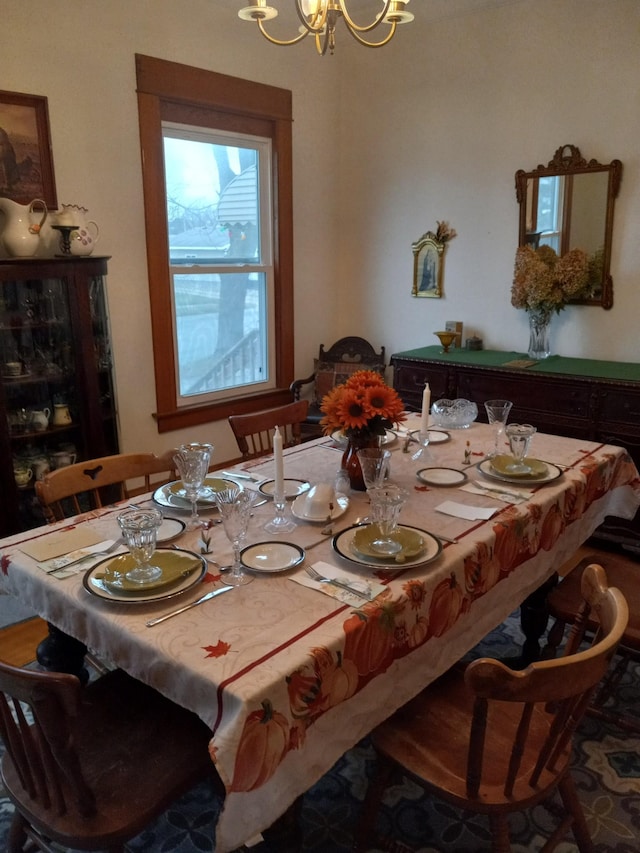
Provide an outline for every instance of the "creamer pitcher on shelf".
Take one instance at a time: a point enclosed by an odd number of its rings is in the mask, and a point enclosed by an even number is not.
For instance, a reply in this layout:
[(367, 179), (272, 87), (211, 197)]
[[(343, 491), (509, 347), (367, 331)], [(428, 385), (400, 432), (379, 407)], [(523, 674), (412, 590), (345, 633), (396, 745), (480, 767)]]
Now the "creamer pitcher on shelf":
[(36, 255), (40, 242), (40, 232), (48, 213), (46, 203), (40, 199), (34, 199), (29, 205), (23, 205), (4, 197), (0, 197), (0, 211), (3, 215), (2, 237), (6, 251), (12, 257), (32, 257)]

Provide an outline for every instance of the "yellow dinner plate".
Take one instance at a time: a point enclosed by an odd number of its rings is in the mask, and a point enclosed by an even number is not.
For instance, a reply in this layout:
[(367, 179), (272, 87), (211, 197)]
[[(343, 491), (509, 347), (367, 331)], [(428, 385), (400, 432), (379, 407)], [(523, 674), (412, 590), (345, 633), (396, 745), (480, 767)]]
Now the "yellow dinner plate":
[(202, 568), (201, 558), (191, 552), (172, 550), (156, 550), (150, 560), (151, 565), (159, 567), (162, 573), (158, 578), (142, 584), (131, 581), (124, 575), (135, 567), (136, 563), (129, 553), (122, 554), (100, 563), (100, 570), (93, 573), (93, 577), (116, 590), (133, 593), (146, 593), (152, 590), (157, 590), (189, 576)]
[(491, 467), (502, 476), (511, 477), (515, 479), (526, 479), (530, 478), (537, 479), (546, 475), (548, 471), (548, 464), (533, 458), (527, 457), (522, 461), (529, 467), (530, 471), (523, 473), (514, 472), (509, 469), (509, 466), (514, 464), (514, 457), (510, 455), (497, 455), (491, 459)]
[(388, 557), (372, 546), (373, 542), (381, 536), (377, 524), (371, 524), (357, 528), (353, 538), (353, 546), (361, 555), (378, 559), (387, 559), (393, 562), (402, 562), (418, 555), (425, 547), (425, 542), (422, 536), (416, 530), (400, 526), (391, 534), (390, 539), (402, 546), (400, 551)]

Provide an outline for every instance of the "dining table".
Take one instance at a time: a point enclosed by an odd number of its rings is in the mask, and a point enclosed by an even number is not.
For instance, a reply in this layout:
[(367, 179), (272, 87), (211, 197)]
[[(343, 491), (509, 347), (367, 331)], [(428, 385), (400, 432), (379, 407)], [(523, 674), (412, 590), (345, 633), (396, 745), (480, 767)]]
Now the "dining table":
[[(208, 529), (188, 530), (189, 508), (173, 484), (133, 499), (136, 506), (160, 506), (167, 520), (175, 522), (175, 536), (161, 548), (200, 555), (205, 561), (196, 581), (183, 581), (175, 595), (111, 594), (98, 575), (125, 547), (53, 571), (37, 554), (46, 541), (89, 531), (99, 540), (119, 542), (118, 515), (127, 504), (116, 504), (0, 540), (0, 591), (15, 596), (62, 632), (77, 640), (110, 666), (119, 667), (196, 714), (211, 728), (210, 755), (227, 793), (216, 827), (216, 853), (226, 853), (253, 839), (270, 826), (346, 752), (387, 717), (444, 673), (547, 582), (608, 516), (632, 517), (640, 505), (640, 476), (625, 448), (538, 432), (528, 452), (535, 463), (529, 475), (514, 477), (504, 467), (510, 449), (501, 441), (496, 464), (486, 456), (494, 449), (494, 427), (479, 422), (457, 429), (432, 425), (427, 448), (416, 442), (419, 415), (388, 431), (382, 442), (391, 453), (389, 479), (404, 489), (407, 499), (400, 512), (401, 554), (382, 558), (371, 547), (368, 494), (342, 486), (326, 510), (307, 520), (305, 495), (310, 485), (334, 484), (343, 464), (344, 437), (326, 436), (285, 450), (283, 468), (288, 499), (286, 512), (296, 528), (275, 535), (264, 528), (273, 518), (274, 456), (269, 455), (227, 467), (212, 465), (211, 479), (255, 491), (256, 500), (243, 548), (243, 565), (253, 582), (231, 588), (223, 582), (233, 554), (213, 501), (203, 503), (199, 514), (211, 522)], [(154, 625), (154, 620), (216, 588), (230, 590)]]

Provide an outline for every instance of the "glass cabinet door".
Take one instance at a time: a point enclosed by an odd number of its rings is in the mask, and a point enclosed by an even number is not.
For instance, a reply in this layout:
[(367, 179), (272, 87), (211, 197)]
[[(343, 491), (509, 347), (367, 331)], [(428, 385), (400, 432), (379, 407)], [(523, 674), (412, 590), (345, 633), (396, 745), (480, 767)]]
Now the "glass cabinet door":
[(118, 445), (109, 330), (105, 294), (105, 279), (96, 260), (87, 264), (61, 261), (59, 270), (55, 261), (39, 262), (30, 260), (19, 264), (0, 263), (0, 365), (2, 392), (0, 404), (4, 410), (5, 445), (10, 451), (10, 465), (5, 464), (0, 479), (12, 479), (3, 490), (8, 495), (10, 528), (26, 529), (44, 522), (35, 492), (35, 482), (51, 470), (90, 458), (116, 452)]

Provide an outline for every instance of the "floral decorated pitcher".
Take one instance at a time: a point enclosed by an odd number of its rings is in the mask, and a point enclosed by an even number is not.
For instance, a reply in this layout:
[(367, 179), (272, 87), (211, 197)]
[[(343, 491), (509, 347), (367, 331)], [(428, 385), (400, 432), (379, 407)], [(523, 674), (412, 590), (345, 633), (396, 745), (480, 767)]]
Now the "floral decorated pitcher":
[(2, 232), (2, 237), (6, 251), (12, 257), (33, 257), (37, 253), (40, 243), (40, 232), (48, 214), (46, 203), (40, 199), (34, 199), (29, 205), (23, 205), (6, 198), (0, 198), (0, 211), (3, 215), (4, 225)]
[(99, 239), (99, 228), (95, 220), (87, 220), (88, 209), (80, 205), (74, 204), (63, 204), (61, 210), (58, 214), (58, 223), (65, 225), (74, 225), (78, 228), (70, 233), (70, 250), (72, 255), (79, 256), (87, 256), (91, 254)]

